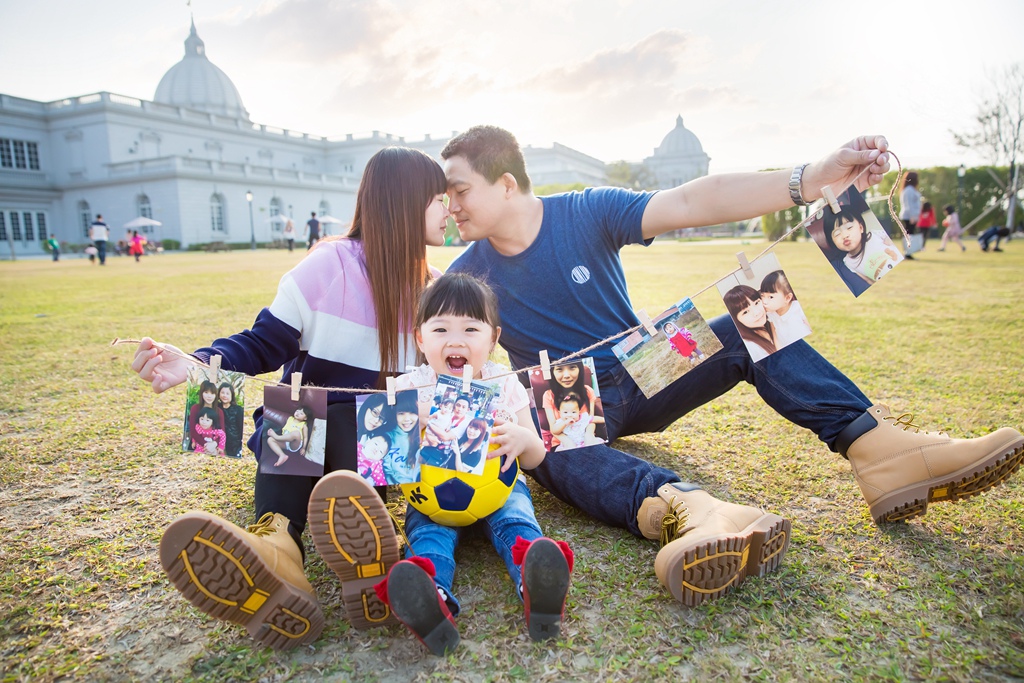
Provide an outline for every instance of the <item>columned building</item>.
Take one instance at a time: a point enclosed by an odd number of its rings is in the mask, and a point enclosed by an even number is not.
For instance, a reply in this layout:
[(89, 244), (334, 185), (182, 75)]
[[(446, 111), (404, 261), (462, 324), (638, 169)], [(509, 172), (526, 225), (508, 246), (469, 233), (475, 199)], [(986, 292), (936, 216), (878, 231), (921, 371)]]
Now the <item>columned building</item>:
[(681, 115), (676, 118), (676, 125), (664, 138), (661, 143), (654, 151), (653, 155), (645, 158), (643, 163), (655, 178), (657, 189), (666, 189), (678, 186), (688, 181), (708, 174), (710, 158), (704, 151), (698, 137), (686, 128)]

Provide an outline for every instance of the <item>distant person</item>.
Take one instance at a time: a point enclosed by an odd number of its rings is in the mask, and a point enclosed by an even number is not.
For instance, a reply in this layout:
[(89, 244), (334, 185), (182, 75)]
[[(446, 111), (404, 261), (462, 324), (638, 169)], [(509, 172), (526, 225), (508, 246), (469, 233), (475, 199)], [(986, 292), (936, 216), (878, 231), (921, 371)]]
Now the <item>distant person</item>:
[(129, 254), (133, 255), (136, 262), (140, 262), (140, 257), (144, 254), (145, 246), (148, 241), (135, 230), (133, 233), (129, 242), (128, 250)]
[(1008, 238), (1010, 234), (1009, 227), (993, 225), (978, 236), (978, 240), (982, 250), (987, 252), (993, 239), (995, 240), (995, 246), (993, 251), (998, 252), (1004, 251), (998, 246), (1003, 238)]
[(962, 229), (958, 213), (953, 205), (947, 205), (944, 210), (947, 215), (945, 219), (942, 221), (942, 225), (947, 228), (943, 235), (939, 250), (938, 251), (944, 251), (947, 243), (950, 239), (956, 242), (961, 246), (962, 251), (967, 251), (961, 239)]
[(97, 255), (100, 265), (105, 265), (106, 253), (109, 236), (109, 228), (102, 218), (102, 215), (97, 214), (96, 219), (90, 226), (89, 232), (89, 236), (97, 250)]
[(923, 202), (921, 213), (917, 227), (919, 232), (922, 236), (921, 249), (923, 251), (928, 238), (930, 235), (930, 230), (937, 227), (937, 219), (933, 205), (929, 202)]
[(296, 234), (296, 230), (293, 221), (289, 218), (286, 222), (283, 232), (283, 236), (287, 243), (289, 252), (293, 251)]
[(316, 217), (316, 212), (311, 212), (311, 218), (307, 221), (308, 245), (307, 249), (311, 249), (320, 238), (320, 223)]
[(52, 235), (47, 239), (46, 243), (51, 250), (52, 254), (52, 260), (55, 262), (59, 261), (60, 253), (60, 246), (58, 241)]
[[(917, 188), (919, 180), (918, 173), (912, 171), (907, 173), (900, 196), (901, 209), (899, 218), (904, 224), (908, 234), (912, 235), (916, 234), (922, 208), (921, 201), (921, 194)], [(913, 259), (912, 252), (908, 248), (904, 254), (904, 258)]]

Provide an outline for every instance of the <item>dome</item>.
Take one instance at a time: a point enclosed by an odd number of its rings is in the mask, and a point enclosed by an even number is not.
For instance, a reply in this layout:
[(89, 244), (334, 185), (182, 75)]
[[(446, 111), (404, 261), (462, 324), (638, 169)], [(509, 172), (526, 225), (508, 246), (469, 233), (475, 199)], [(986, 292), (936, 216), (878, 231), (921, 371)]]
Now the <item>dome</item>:
[(225, 73), (209, 61), (205, 53), (205, 43), (198, 37), (193, 21), (189, 35), (185, 42), (185, 57), (168, 70), (159, 82), (154, 98), (155, 102), (199, 110), (233, 118), (250, 119), (238, 92), (233, 83)]
[(705, 155), (702, 146), (696, 135), (684, 127), (681, 114), (677, 118), (675, 128), (667, 134), (661, 143), (655, 150), (654, 154), (658, 156), (667, 155)]

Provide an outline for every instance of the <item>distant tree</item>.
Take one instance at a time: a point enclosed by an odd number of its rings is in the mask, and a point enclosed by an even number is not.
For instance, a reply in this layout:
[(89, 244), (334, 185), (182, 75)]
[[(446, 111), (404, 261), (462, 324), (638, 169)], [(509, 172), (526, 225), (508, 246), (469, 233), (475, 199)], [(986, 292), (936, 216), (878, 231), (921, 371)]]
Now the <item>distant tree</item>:
[(553, 183), (534, 187), (534, 194), (537, 196), (544, 196), (582, 190), (589, 186), (582, 183)]
[(625, 161), (619, 161), (606, 164), (606, 173), (609, 185), (636, 190), (648, 190), (657, 189), (657, 183), (653, 174), (644, 163), (632, 163)]
[(1017, 187), (1019, 172), (1016, 163), (1024, 151), (1024, 63), (1017, 63), (1006, 67), (1003, 71), (991, 77), (989, 92), (978, 105), (974, 130), (963, 133), (951, 131), (958, 145), (979, 152), (994, 166), (1007, 166), (1007, 181), (1003, 190), (1010, 191), (1009, 204), (1006, 214), (1006, 225), (1012, 229), (1015, 219)]

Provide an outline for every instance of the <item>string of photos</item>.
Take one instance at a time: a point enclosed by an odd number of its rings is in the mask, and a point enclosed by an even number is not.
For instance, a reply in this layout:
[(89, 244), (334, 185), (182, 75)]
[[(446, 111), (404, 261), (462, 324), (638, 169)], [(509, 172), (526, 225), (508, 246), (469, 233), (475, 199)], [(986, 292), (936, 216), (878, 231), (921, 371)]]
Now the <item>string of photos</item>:
[[(502, 506), (519, 470), (487, 455), (494, 420), (502, 415), (501, 378), (528, 372), (536, 419), (549, 454), (607, 442), (597, 375), (590, 351), (618, 340), (611, 350), (648, 399), (724, 348), (691, 299), (716, 287), (752, 359), (757, 362), (811, 333), (811, 326), (794, 288), (772, 249), (798, 230), (805, 229), (842, 282), (856, 298), (898, 266), (904, 258), (868, 206), (855, 181), (837, 195), (828, 187), (822, 188), (823, 198), (809, 208), (808, 216), (768, 246), (751, 261), (739, 251), (739, 268), (652, 318), (643, 308), (635, 312), (641, 323), (552, 362), (542, 349), (538, 365), (475, 382), (473, 367), (465, 365), (462, 378), (442, 375), (434, 382), (397, 392), (395, 378), (388, 377), (386, 390), (303, 386), (301, 373), (293, 372), (287, 385), (220, 369), (221, 356), (212, 356), (206, 365), (190, 356), (182, 446), (183, 451), (236, 458), (241, 456), (245, 380), (250, 379), (265, 383), (260, 470), (271, 475), (323, 476), (328, 392), (357, 393), (357, 470), (372, 486), (400, 485), (407, 501), (442, 524), (466, 525)], [(894, 154), (899, 169), (888, 199), (888, 209), (909, 247), (912, 240), (893, 209), (892, 199), (903, 170)], [(138, 341), (115, 339), (113, 345)]]

